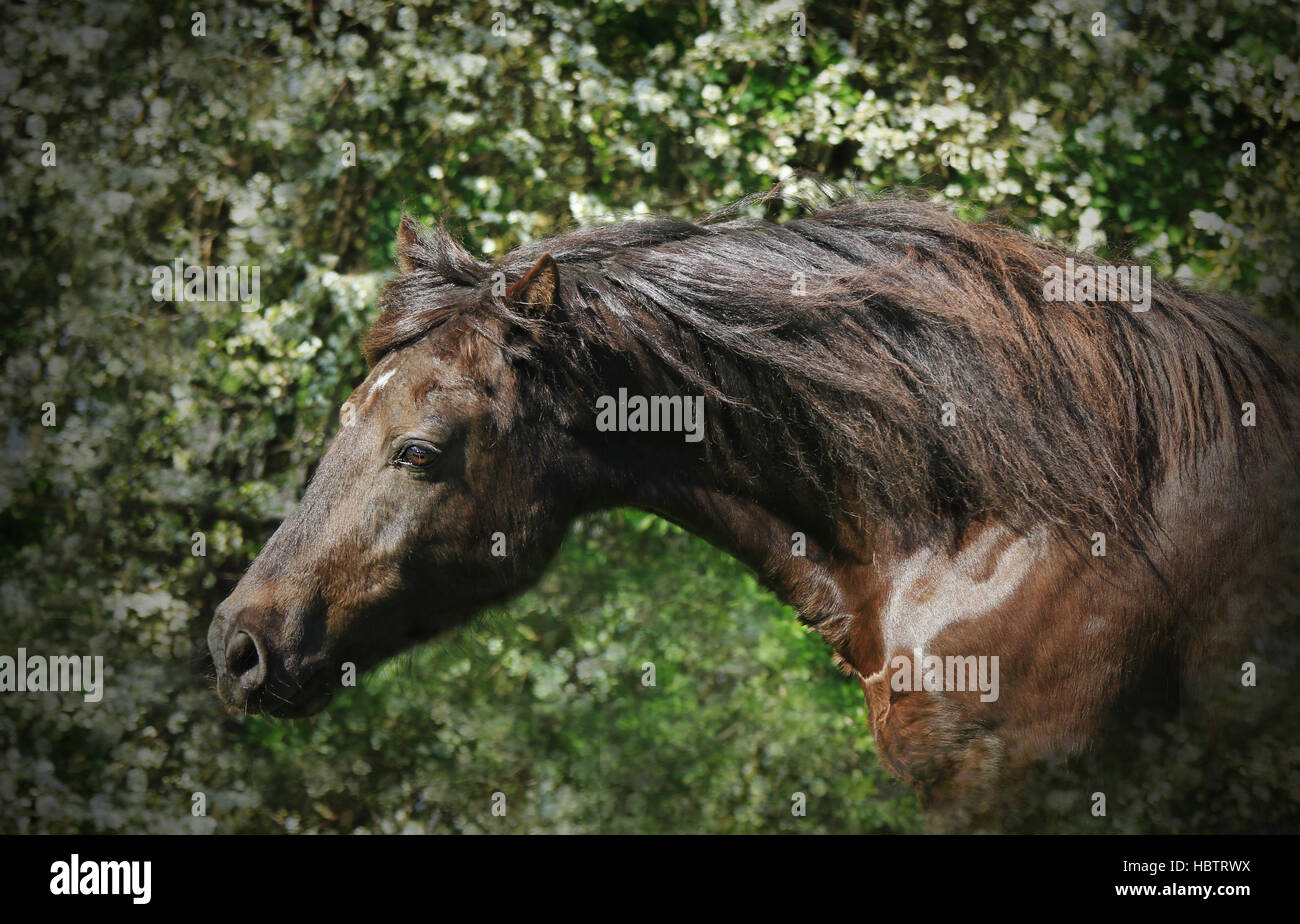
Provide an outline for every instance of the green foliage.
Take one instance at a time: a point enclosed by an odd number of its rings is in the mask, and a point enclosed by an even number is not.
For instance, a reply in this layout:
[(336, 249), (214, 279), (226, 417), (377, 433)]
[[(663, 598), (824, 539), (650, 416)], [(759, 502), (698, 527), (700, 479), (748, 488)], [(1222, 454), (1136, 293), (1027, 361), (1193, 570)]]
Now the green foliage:
[[(204, 36), (192, 35), (187, 4), (95, 1), (16, 6), (7, 16), (0, 70), (4, 311), (0, 400), (9, 418), (0, 477), (0, 648), (104, 654), (109, 672), (104, 700), (6, 694), (0, 714), (0, 831), (536, 830), (541, 831), (908, 831), (919, 825), (915, 804), (876, 765), (859, 688), (832, 668), (829, 652), (732, 561), (649, 516), (621, 511), (582, 522), (544, 583), (504, 612), (382, 669), (316, 719), (291, 724), (224, 715), (202, 675), (204, 628), (213, 609), (299, 494), (344, 398), (365, 373), (358, 343), (393, 261), (392, 238), (401, 210), (447, 218), (485, 255), (621, 209), (697, 215), (807, 168), (872, 189), (919, 185), (976, 217), (1003, 215), (1046, 237), (1133, 253), (1163, 270), (1257, 296), (1273, 314), (1293, 316), (1300, 187), (1287, 143), (1300, 111), (1295, 10), (1238, 2), (1108, 5), (1108, 36), (1089, 34), (1090, 10), (1067, 2), (907, 3), (808, 8), (807, 35), (791, 34), (792, 2), (380, 2), (373, 0), (210, 5)], [(150, 270), (175, 260), (261, 266), (262, 310), (152, 300)], [(208, 794), (208, 817), (190, 817), (190, 793)], [(808, 793), (808, 817), (791, 818), (793, 792)], [(505, 819), (486, 811), (494, 791), (508, 795)], [(1244, 141), (1257, 144), (1258, 167), (1240, 165)], [(56, 404), (57, 427), (40, 426), (42, 403)], [(58, 166), (41, 167), (43, 143), (55, 142)], [(190, 555), (194, 532), (206, 534), (207, 557)], [(644, 662), (656, 664), (657, 686), (641, 686)], [(356, 166), (343, 166), (344, 144), (356, 144)]]

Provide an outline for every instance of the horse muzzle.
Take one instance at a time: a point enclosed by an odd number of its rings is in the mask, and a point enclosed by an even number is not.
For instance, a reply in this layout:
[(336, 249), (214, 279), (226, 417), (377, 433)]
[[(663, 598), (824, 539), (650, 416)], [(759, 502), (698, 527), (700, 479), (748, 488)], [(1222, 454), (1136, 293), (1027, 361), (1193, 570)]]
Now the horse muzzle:
[(272, 623), (261, 610), (234, 606), (233, 595), (218, 607), (207, 633), (208, 648), (214, 666), (217, 692), (224, 703), (250, 714), (263, 713), (283, 717), (305, 717), (320, 711), (332, 697), (333, 691), (325, 663), (308, 664), (281, 654), (270, 635), (262, 626)]

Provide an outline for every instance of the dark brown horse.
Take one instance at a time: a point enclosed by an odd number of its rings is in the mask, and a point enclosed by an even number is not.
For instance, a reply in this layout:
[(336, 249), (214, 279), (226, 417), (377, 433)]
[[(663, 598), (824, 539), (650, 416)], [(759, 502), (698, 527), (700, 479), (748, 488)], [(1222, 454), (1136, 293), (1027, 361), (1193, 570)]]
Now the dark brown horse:
[[(520, 248), (492, 266), (479, 261), (446, 233), (403, 219), (398, 235), (401, 274), (388, 285), (366, 348), (372, 371), (341, 408), (340, 426), (296, 513), (279, 528), (213, 619), (208, 637), (222, 699), (250, 710), (297, 717), (323, 708), (348, 662), (363, 670), (519, 593), (541, 575), (576, 516), (607, 507), (634, 505), (676, 521), (746, 562), (823, 637), (865, 690), (880, 758), (933, 805), (987, 808), (1031, 767), (1121, 740), (1133, 716), (1261, 688), (1241, 682), (1246, 661), (1265, 673), (1294, 665), (1269, 662), (1260, 635), (1286, 606), (1295, 572), (1279, 583), (1280, 528), (1294, 515), (1296, 382), (1290, 358), (1254, 318), (1225, 299), (1133, 274), (1096, 273), (1089, 288), (1066, 282), (1104, 264), (1007, 230), (969, 224), (910, 200), (838, 198), (782, 224), (721, 214), (697, 223), (663, 217), (579, 230)], [(689, 410), (705, 408), (693, 435)]]

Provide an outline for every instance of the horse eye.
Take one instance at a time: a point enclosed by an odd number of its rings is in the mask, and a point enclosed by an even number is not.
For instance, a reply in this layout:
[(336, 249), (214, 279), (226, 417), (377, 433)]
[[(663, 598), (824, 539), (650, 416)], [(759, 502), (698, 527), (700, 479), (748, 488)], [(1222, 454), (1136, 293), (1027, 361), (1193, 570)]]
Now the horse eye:
[(403, 446), (394, 459), (394, 463), (411, 468), (425, 468), (431, 465), (439, 455), (438, 451), (431, 446), (423, 444), (410, 443)]

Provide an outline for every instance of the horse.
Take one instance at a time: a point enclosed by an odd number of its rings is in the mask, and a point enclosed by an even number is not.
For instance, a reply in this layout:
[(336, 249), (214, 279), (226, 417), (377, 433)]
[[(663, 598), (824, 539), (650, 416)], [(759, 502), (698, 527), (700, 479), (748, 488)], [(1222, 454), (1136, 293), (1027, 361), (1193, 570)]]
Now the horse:
[[(576, 518), (626, 505), (665, 517), (743, 561), (829, 645), (835, 662), (862, 687), (881, 764), (914, 788), (939, 829), (977, 829), (1048, 769), (1133, 743), (1139, 724), (1219, 715), (1244, 716), (1244, 665), (1276, 678), (1297, 660), (1275, 624), (1294, 596), (1295, 567), (1284, 563), (1295, 484), (1296, 362), (1278, 332), (1227, 297), (1134, 272), (996, 224), (969, 222), (914, 196), (831, 192), (806, 200), (776, 190), (693, 221), (659, 216), (586, 227), (520, 246), (493, 264), (477, 259), (446, 229), (403, 216), (396, 234), (399, 272), (385, 287), (364, 349), (370, 372), (339, 410), (339, 427), (295, 511), (275, 532), (212, 618), (207, 637), (220, 698), (247, 711), (292, 717), (318, 712), (339, 688), (343, 667), (364, 670), (506, 602), (538, 580)], [(1297, 723), (1287, 701), (1266, 720), (1294, 746)], [(700, 407), (693, 433), (679, 409)], [(1276, 652), (1261, 641), (1266, 630), (1285, 641)]]

